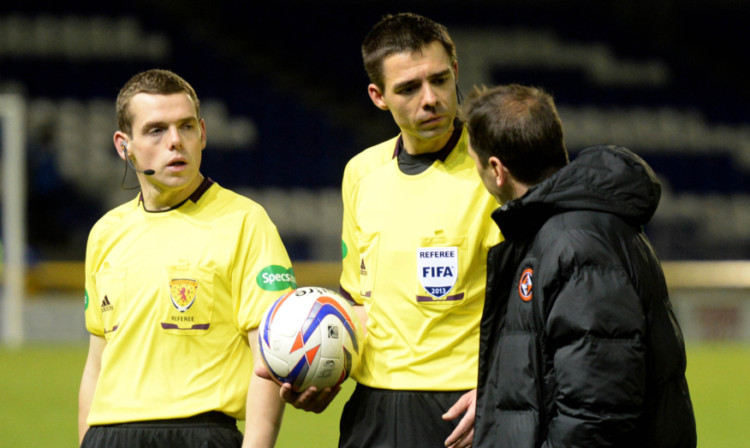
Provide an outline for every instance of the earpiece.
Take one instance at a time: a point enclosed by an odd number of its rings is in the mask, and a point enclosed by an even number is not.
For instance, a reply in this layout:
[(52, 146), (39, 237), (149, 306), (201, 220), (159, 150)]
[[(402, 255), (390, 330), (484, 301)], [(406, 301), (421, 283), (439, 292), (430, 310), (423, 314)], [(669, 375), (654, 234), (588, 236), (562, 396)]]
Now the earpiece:
[(143, 174), (149, 176), (155, 174), (155, 171), (152, 169), (140, 170), (136, 169), (132, 161), (128, 155), (127, 150), (129, 143), (125, 142), (121, 144), (121, 148), (123, 149), (125, 157), (127, 162), (135, 172)]

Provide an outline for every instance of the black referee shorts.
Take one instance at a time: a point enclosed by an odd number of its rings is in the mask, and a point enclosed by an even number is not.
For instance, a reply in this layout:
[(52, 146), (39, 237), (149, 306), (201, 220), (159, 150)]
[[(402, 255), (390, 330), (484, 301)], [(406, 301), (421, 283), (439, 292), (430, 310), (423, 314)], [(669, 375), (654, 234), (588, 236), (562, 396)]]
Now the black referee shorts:
[(445, 440), (459, 423), (461, 417), (445, 422), (441, 417), (466, 391), (435, 392), (431, 391), (403, 391), (376, 389), (358, 384), (350, 399), (344, 407), (340, 425), (339, 448), (421, 448), (444, 447)]
[(119, 424), (93, 426), (89, 428), (84, 437), (81, 448), (188, 448), (241, 448), (243, 436), (237, 427), (236, 420), (220, 412), (209, 412), (187, 418), (123, 423)]

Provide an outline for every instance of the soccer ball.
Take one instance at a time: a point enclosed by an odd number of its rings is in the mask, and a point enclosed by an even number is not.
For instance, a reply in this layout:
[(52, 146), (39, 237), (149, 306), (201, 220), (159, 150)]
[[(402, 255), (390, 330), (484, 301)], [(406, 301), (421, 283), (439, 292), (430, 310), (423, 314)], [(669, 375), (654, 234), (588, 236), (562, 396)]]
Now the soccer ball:
[(333, 291), (318, 287), (300, 287), (280, 297), (265, 313), (258, 331), (259, 343), (262, 360), (274, 379), (280, 383), (291, 383), (293, 391), (300, 392), (312, 385), (320, 389), (337, 386), (346, 380), (359, 361), (362, 329), (354, 310), (345, 299)]

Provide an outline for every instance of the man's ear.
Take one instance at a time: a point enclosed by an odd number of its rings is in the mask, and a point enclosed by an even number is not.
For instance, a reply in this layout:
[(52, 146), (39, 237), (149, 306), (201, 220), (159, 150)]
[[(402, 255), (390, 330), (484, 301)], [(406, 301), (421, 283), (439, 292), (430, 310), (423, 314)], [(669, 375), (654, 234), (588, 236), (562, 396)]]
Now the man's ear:
[(129, 143), (129, 139), (127, 135), (123, 132), (118, 130), (114, 133), (113, 139), (115, 146), (117, 152), (121, 159), (126, 160), (127, 158), (125, 151)]
[(199, 120), (199, 124), (201, 132), (201, 142), (202, 140), (201, 150), (205, 149), (205, 148), (207, 144), (207, 138), (205, 120), (202, 118), (200, 119)]
[(502, 187), (509, 182), (510, 178), (510, 174), (505, 165), (501, 162), (499, 158), (495, 156), (491, 156), (488, 160), (488, 164), (494, 174), (495, 182), (498, 188)]
[(382, 110), (387, 110), (389, 109), (383, 97), (383, 94), (380, 88), (376, 84), (372, 83), (368, 85), (368, 93), (374, 105)]

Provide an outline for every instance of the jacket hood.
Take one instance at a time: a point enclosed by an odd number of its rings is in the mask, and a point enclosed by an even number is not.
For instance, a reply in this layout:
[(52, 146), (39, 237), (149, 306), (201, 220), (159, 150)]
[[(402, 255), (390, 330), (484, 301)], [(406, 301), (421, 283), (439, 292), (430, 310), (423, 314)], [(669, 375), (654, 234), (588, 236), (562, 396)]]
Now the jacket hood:
[(587, 148), (581, 151), (576, 159), (542, 182), (530, 188), (525, 195), (507, 203), (493, 213), (493, 217), (497, 222), (506, 238), (517, 232), (533, 231), (552, 215), (568, 211), (583, 210), (604, 212), (618, 215), (631, 225), (640, 226), (645, 224), (650, 220), (657, 209), (661, 193), (661, 185), (652, 169), (642, 159), (626, 148), (613, 145), (600, 145)]

